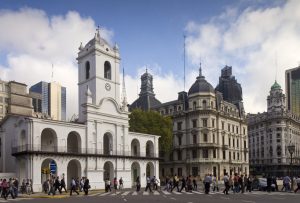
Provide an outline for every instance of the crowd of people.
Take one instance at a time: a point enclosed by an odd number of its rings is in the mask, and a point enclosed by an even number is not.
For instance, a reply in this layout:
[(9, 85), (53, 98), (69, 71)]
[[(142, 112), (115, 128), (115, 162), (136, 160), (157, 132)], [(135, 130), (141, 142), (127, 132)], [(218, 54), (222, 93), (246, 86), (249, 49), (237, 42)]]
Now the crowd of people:
[(25, 193), (29, 195), (33, 193), (32, 184), (32, 180), (30, 179), (23, 179), (23, 180), (21, 185), (19, 189), (19, 180), (16, 178), (11, 178), (7, 179), (3, 178), (5, 179), (0, 179), (0, 197), (5, 199), (6, 200), (10, 195), (12, 199), (16, 199), (14, 198), (18, 197), (19, 191), (23, 194)]

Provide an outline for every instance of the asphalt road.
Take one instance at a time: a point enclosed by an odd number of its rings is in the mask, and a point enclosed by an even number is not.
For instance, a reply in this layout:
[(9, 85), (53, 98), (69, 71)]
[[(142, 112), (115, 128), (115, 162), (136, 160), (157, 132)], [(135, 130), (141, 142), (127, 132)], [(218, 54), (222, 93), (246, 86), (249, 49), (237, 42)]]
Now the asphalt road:
[(92, 194), (92, 196), (74, 195), (72, 197), (66, 196), (63, 198), (21, 198), (13, 200), (9, 199), (6, 201), (1, 198), (0, 202), (25, 202), (36, 203), (40, 202), (47, 203), (52, 203), (56, 202), (61, 203), (75, 203), (79, 202), (94, 203), (104, 202), (111, 203), (139, 203), (143, 202), (156, 203), (162, 202), (163, 203), (190, 203), (203, 202), (207, 203), (211, 202), (234, 203), (232, 202), (245, 203), (274, 203), (286, 201), (289, 203), (299, 202), (300, 198), (300, 194), (277, 192), (270, 193), (264, 192), (255, 191), (251, 193), (239, 194), (233, 194), (225, 195), (221, 192), (217, 193), (212, 193), (208, 195), (201, 193), (203, 192), (185, 193), (179, 193), (175, 192), (171, 193), (160, 191), (152, 193), (142, 191), (138, 193), (131, 191), (125, 190), (120, 192), (114, 193), (105, 193), (101, 192)]

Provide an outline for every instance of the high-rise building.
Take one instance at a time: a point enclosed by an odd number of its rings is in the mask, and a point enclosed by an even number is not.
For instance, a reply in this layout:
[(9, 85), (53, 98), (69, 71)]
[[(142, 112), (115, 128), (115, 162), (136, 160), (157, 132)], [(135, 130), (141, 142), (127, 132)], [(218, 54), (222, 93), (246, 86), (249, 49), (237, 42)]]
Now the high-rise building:
[(286, 89), (287, 99), (287, 109), (294, 114), (300, 116), (300, 66), (295, 68), (287, 70), (286, 69), (285, 76)]
[[(299, 168), (300, 160), (300, 118), (286, 110), (286, 98), (279, 84), (275, 81), (270, 90), (270, 94), (267, 98), (267, 112), (252, 114), (247, 115), (249, 140), (249, 147), (250, 171), (252, 174), (265, 175), (270, 174), (274, 176), (281, 177), (287, 174), (291, 174), (296, 177), (300, 172)], [(291, 155), (289, 152), (289, 146), (295, 146), (295, 151), (293, 154), (293, 163), (291, 166)]]
[(153, 78), (151, 74), (146, 70), (146, 74), (145, 72), (141, 77), (141, 90), (139, 96), (139, 98), (134, 101), (130, 106), (129, 108), (131, 112), (134, 109), (139, 108), (145, 111), (148, 111), (154, 106), (161, 104), (161, 102), (155, 98), (155, 95), (153, 89)]
[[(31, 96), (32, 94), (34, 110), (38, 113), (40, 109), (42, 114), (43, 113), (50, 116), (52, 119), (57, 120), (66, 120), (66, 88), (61, 86), (58, 82), (53, 82), (49, 83), (42, 81), (38, 83), (29, 88), (30, 94)], [(41, 99), (41, 108), (39, 108), (40, 102), (40, 97)]]

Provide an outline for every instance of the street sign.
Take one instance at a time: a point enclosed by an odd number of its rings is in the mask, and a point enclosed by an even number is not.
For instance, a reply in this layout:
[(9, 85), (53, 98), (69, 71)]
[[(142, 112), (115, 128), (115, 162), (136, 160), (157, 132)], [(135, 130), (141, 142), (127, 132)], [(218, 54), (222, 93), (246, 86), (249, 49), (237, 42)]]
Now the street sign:
[(57, 166), (55, 162), (55, 161), (52, 160), (50, 163), (50, 170), (51, 174), (56, 174), (57, 170)]

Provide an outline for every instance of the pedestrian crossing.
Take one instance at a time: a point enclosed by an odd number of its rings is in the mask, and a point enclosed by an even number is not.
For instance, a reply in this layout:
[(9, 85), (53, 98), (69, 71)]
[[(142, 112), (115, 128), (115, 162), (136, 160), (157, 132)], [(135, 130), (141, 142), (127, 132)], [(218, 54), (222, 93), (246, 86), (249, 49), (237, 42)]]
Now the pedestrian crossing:
[[(157, 191), (155, 190), (151, 192), (149, 191), (139, 191), (141, 192), (133, 191), (126, 191), (108, 192), (104, 193), (102, 192), (89, 195), (90, 196), (102, 197), (107, 196), (123, 196), (121, 197), (130, 196), (150, 196), (155, 195), (153, 196), (164, 195), (171, 195), (175, 196), (184, 195), (205, 195), (205, 193), (201, 191), (193, 191), (189, 192), (183, 191), (179, 192), (175, 191), (165, 191), (167, 190)], [(252, 195), (256, 196), (263, 195), (276, 195), (280, 196), (291, 195), (296, 195), (298, 194), (290, 193), (281, 193), (277, 192), (273, 193), (269, 193), (257, 191), (254, 191), (250, 193), (243, 193), (245, 194), (237, 193), (238, 194), (230, 193), (228, 194), (232, 195)], [(209, 195), (224, 195), (222, 191), (218, 191), (220, 192), (210, 192)]]
[(9, 198), (6, 200), (2, 198), (0, 199), (0, 203), (13, 202), (15, 202), (27, 200), (31, 200), (34, 198), (19, 198), (11, 199)]

